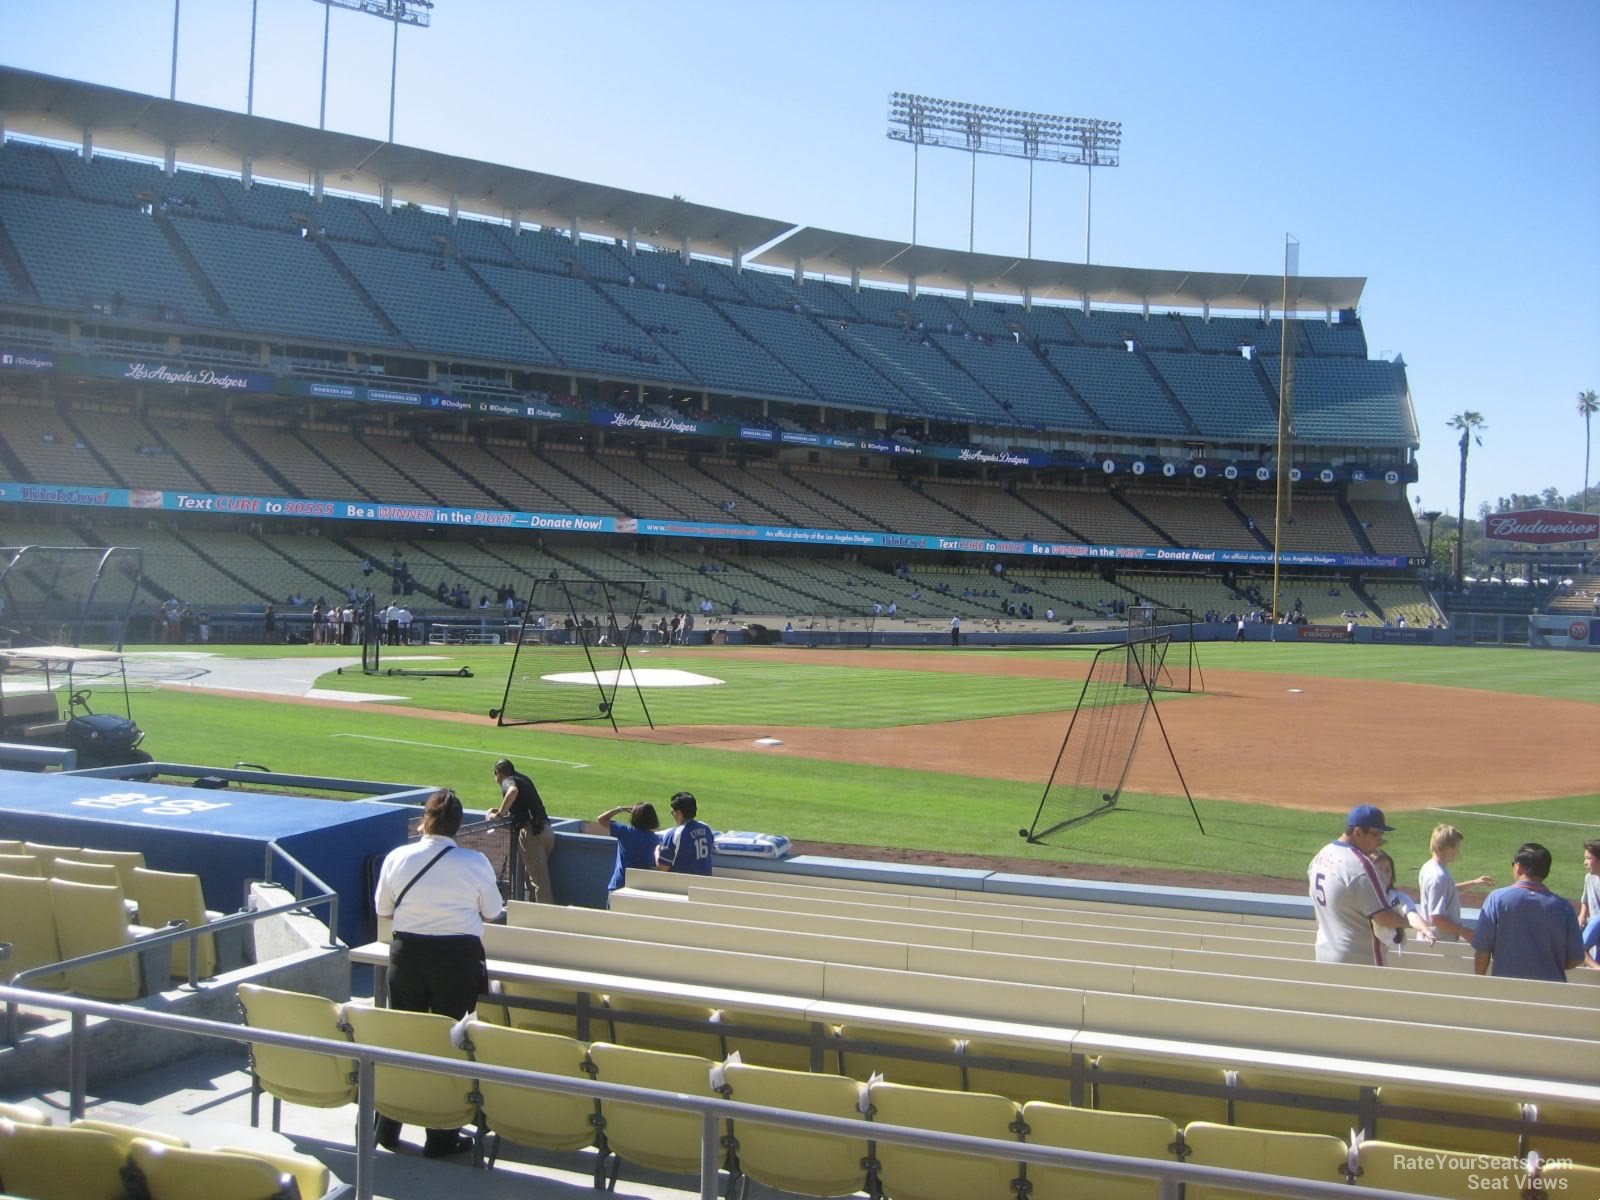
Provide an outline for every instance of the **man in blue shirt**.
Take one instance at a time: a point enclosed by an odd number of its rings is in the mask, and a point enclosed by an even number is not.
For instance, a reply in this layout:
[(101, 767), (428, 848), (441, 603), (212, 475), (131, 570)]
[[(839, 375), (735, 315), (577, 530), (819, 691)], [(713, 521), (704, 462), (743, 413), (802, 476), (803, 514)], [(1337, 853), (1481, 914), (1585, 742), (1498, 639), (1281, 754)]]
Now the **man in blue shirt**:
[(676, 825), (661, 840), (656, 852), (656, 864), (659, 869), (672, 872), (712, 875), (713, 833), (709, 826), (696, 819), (697, 803), (693, 793), (679, 792), (671, 798), (671, 807)]
[[(616, 859), (613, 874), (607, 886), (608, 894), (625, 886), (627, 868), (653, 869), (656, 864), (658, 817), (652, 804), (642, 803), (632, 806), (615, 806), (600, 814), (595, 821), (601, 832), (617, 839)], [(629, 821), (625, 824), (614, 819), (621, 813), (629, 813)]]
[(1538, 843), (1525, 843), (1513, 857), (1514, 885), (1493, 891), (1483, 903), (1474, 933), (1475, 973), (1506, 977), (1565, 982), (1567, 970), (1583, 965), (1584, 953), (1575, 910), (1567, 900), (1553, 893), (1543, 885), (1553, 862), (1549, 850)]

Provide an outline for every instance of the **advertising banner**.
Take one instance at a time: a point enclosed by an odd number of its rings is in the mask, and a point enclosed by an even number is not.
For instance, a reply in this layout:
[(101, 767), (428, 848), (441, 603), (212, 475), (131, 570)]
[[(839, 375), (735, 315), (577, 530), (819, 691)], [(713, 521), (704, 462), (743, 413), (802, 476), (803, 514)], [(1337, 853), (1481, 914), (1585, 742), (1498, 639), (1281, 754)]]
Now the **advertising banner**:
[[(1030, 556), (1152, 562), (1270, 565), (1270, 552), (1047, 542), (1028, 539), (1001, 539), (724, 523), (527, 512), (417, 504), (220, 494), (182, 490), (87, 487), (42, 483), (0, 482), (0, 503), (23, 503), (275, 517), (378, 521), (447, 526), (658, 536), (773, 543), (920, 549), (995, 556)], [(1409, 565), (1404, 557), (1284, 552), (1283, 565), (1393, 570)]]
[(1350, 640), (1349, 632), (1345, 626), (1319, 625), (1294, 625), (1296, 640), (1318, 642), (1344, 642)]
[(1565, 543), (1600, 540), (1600, 514), (1541, 508), (1491, 514), (1485, 519), (1485, 537), (1490, 540), (1538, 545), (1553, 545)]
[(11, 370), (24, 370), (47, 371), (53, 370), (55, 366), (54, 356), (48, 353), (30, 350), (19, 350), (5, 349), (0, 351), (0, 369)]

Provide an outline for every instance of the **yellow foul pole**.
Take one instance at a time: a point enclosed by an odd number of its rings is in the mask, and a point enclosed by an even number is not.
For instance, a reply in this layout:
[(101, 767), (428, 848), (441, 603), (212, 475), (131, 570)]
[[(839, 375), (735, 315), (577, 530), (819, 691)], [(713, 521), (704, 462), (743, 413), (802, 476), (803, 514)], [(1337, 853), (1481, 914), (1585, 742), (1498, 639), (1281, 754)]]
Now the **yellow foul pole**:
[(1286, 234), (1282, 300), (1281, 334), (1278, 389), (1280, 398), (1275, 471), (1276, 491), (1274, 522), (1272, 603), (1269, 617), (1274, 623), (1271, 639), (1277, 639), (1276, 625), (1282, 614), (1279, 601), (1281, 556), (1286, 528), (1292, 517), (1291, 475), (1294, 435), (1293, 412), (1295, 329), (1290, 323), (1296, 298), (1290, 283), (1298, 274), (1299, 242)]

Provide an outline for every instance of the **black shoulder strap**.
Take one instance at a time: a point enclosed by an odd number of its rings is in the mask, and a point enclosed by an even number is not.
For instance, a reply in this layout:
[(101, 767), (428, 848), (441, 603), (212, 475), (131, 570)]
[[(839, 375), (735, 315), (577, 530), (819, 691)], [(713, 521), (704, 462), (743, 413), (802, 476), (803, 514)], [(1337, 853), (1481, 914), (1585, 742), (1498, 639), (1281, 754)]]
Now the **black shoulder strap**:
[(396, 898), (394, 907), (397, 911), (405, 897), (421, 878), (447, 854), (456, 847), (452, 844), (444, 847), (409, 881)]

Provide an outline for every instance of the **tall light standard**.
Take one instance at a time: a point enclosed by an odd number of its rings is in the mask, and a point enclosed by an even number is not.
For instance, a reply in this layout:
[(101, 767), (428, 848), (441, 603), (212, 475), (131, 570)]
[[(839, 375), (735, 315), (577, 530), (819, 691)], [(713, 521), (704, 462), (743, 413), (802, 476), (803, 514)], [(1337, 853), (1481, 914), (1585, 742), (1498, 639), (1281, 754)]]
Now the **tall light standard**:
[(897, 92), (890, 96), (888, 138), (913, 145), (914, 158), (912, 241), (916, 245), (920, 146), (927, 145), (964, 151), (973, 156), (969, 198), (969, 252), (974, 249), (976, 160), (979, 153), (1026, 159), (1029, 168), (1027, 254), (1031, 259), (1033, 216), (1033, 167), (1036, 160), (1087, 167), (1091, 173), (1086, 201), (1085, 262), (1090, 260), (1092, 220), (1092, 168), (1120, 165), (1121, 122), (1033, 113)]
[(325, 128), (327, 81), (329, 16), (333, 7), (359, 12), (391, 21), (393, 25), (391, 60), (391, 81), (389, 110), (388, 141), (393, 144), (397, 80), (398, 32), (401, 25), (429, 28), (434, 0), (316, 0), (326, 6), (322, 74), (322, 84), (319, 128)]

